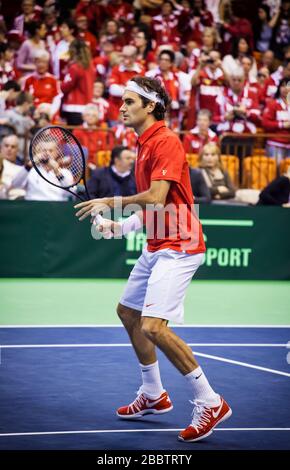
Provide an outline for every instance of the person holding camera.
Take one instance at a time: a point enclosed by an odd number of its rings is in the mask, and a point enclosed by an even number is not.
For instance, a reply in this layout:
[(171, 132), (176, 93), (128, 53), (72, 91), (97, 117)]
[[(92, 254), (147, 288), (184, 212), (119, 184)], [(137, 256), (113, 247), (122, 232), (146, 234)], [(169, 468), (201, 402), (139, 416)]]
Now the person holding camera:
[(208, 54), (204, 53), (200, 56), (199, 64), (192, 78), (192, 86), (197, 88), (198, 100), (197, 98), (198, 109), (205, 109), (209, 110), (213, 118), (212, 124), (216, 127), (218, 123), (215, 119), (217, 115), (217, 98), (221, 96), (227, 82), (227, 78), (223, 70), (222, 66), (220, 53), (216, 50), (212, 50)]
[(240, 157), (252, 154), (253, 138), (249, 137), (239, 138), (239, 134), (247, 133), (256, 134), (257, 128), (260, 124), (261, 120), (261, 111), (259, 107), (258, 94), (253, 91), (248, 87), (245, 86), (245, 76), (243, 71), (238, 71), (231, 76), (229, 81), (230, 86), (225, 88), (224, 92), (217, 100), (219, 114), (216, 118), (219, 122), (217, 129), (217, 133), (228, 132), (234, 133), (238, 136), (232, 137), (225, 137), (222, 142), (222, 153), (227, 153), (234, 154)]
[(256, 132), (256, 126), (260, 124), (261, 120), (261, 113), (258, 102), (257, 94), (250, 90), (249, 88), (244, 86), (245, 82), (244, 72), (240, 71), (232, 75), (229, 80), (230, 86), (225, 88), (224, 93), (217, 100), (219, 107), (219, 120), (220, 122), (217, 127), (218, 132), (250, 133), (255, 134)]

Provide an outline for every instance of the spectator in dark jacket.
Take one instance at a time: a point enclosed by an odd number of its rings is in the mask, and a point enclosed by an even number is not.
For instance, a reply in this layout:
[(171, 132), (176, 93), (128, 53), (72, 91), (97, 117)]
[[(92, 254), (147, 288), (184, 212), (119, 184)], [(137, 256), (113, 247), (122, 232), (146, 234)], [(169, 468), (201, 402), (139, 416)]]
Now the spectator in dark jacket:
[(90, 197), (93, 198), (99, 198), (117, 196), (128, 196), (136, 194), (136, 187), (134, 175), (132, 170), (133, 168), (135, 157), (135, 153), (128, 148), (123, 146), (118, 146), (112, 150), (110, 166), (93, 170), (92, 175), (87, 184)]
[(194, 200), (195, 204), (210, 203), (211, 201), (211, 196), (209, 188), (208, 188), (201, 171), (199, 169), (195, 169), (191, 168), (190, 171), (190, 178), (192, 190), (194, 196)]
[(290, 207), (290, 168), (289, 166), (287, 172), (283, 175), (276, 178), (263, 189), (260, 194), (259, 199), (258, 205), (276, 205), (286, 207)]

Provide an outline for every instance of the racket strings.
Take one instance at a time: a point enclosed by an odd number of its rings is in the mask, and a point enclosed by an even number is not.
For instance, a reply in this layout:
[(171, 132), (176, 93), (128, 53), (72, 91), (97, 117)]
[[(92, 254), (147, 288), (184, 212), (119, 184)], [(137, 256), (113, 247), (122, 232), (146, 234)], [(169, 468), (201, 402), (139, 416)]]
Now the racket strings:
[(83, 157), (80, 149), (76, 141), (72, 135), (64, 129), (55, 127), (51, 127), (42, 131), (36, 135), (32, 144), (32, 152), (34, 164), (37, 168), (40, 174), (45, 177), (48, 181), (54, 184), (58, 183), (61, 187), (70, 187), (76, 185), (83, 178), (84, 164)]

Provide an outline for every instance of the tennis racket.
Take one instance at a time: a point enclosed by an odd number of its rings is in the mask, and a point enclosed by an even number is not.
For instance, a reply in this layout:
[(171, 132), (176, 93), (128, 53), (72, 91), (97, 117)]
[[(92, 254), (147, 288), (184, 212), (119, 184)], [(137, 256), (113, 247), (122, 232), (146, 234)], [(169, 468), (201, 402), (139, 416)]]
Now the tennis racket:
[[(29, 155), (33, 166), (37, 173), (48, 183), (52, 185), (68, 192), (82, 201), (90, 199), (86, 182), (86, 162), (84, 152), (81, 145), (74, 135), (69, 130), (59, 126), (48, 126), (38, 131), (32, 139), (29, 148)], [(91, 232), (93, 237), (99, 239), (101, 234), (96, 230), (97, 225), (101, 224), (104, 220), (102, 216), (98, 214), (93, 222)], [(79, 182), (83, 181), (85, 192), (85, 198), (81, 197), (74, 189)], [(113, 232), (107, 232), (106, 237), (103, 233), (104, 238), (111, 238)]]

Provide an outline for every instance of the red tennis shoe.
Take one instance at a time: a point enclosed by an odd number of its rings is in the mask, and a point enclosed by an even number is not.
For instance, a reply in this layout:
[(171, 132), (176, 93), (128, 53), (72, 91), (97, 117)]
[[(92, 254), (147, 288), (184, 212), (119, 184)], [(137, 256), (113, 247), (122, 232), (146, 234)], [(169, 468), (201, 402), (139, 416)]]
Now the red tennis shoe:
[(199, 400), (195, 400), (193, 403), (195, 406), (193, 412), (193, 416), (191, 424), (184, 430), (179, 434), (178, 439), (187, 442), (193, 442), (198, 441), (205, 438), (210, 435), (215, 427), (220, 423), (228, 418), (232, 415), (232, 410), (223, 398), (221, 396), (221, 402), (219, 406), (213, 407), (206, 406), (205, 403)]
[(118, 408), (116, 413), (118, 417), (125, 419), (136, 418), (141, 417), (146, 414), (162, 414), (168, 412), (174, 408), (167, 392), (165, 390), (157, 399), (152, 399), (146, 396), (141, 389), (137, 393), (137, 398), (129, 405)]

